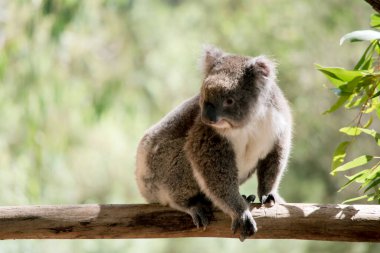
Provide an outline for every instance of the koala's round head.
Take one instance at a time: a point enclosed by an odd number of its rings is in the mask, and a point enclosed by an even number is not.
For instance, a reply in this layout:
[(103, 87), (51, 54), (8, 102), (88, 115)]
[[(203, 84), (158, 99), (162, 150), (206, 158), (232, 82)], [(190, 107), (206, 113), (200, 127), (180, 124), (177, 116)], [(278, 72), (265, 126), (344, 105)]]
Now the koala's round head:
[(206, 124), (219, 129), (239, 128), (246, 125), (252, 117), (270, 99), (269, 94), (272, 86), (275, 85), (275, 64), (270, 60), (264, 56), (254, 57), (240, 56), (228, 54), (215, 47), (207, 46), (204, 51), (204, 55), (202, 61), (205, 77), (201, 89), (200, 99), (201, 115), (201, 120)]

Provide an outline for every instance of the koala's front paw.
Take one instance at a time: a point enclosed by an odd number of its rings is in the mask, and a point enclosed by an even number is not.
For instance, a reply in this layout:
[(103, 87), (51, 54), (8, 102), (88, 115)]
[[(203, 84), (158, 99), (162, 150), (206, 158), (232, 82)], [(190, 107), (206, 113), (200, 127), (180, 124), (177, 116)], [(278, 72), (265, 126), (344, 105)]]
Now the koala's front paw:
[(256, 196), (255, 195), (251, 195), (247, 196), (246, 195), (242, 195), (242, 196), (246, 201), (248, 204), (254, 203), (254, 202), (256, 198)]
[(267, 205), (272, 206), (276, 204), (282, 204), (286, 202), (277, 194), (270, 193), (267, 195), (262, 195), (260, 198), (260, 203), (263, 204), (269, 204)]
[(257, 232), (257, 227), (256, 223), (253, 218), (251, 212), (247, 209), (240, 217), (233, 219), (231, 228), (234, 234), (236, 233), (239, 228), (240, 230), (240, 236), (239, 238), (242, 242), (247, 238), (251, 236), (255, 233)]

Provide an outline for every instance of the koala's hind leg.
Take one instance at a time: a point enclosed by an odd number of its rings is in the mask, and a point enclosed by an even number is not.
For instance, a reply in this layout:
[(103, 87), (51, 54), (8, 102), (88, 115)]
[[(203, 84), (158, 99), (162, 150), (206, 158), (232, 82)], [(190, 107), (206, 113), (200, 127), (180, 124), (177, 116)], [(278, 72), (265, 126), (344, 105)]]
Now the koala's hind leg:
[(190, 187), (185, 190), (183, 189), (176, 191), (171, 191), (170, 200), (168, 204), (173, 208), (186, 213), (190, 215), (194, 223), (197, 228), (202, 227), (205, 229), (209, 224), (212, 217), (213, 216), (212, 211), (213, 206), (211, 201), (202, 193), (197, 188), (196, 191)]
[(205, 229), (208, 225), (213, 215), (212, 210), (212, 204), (210, 200), (202, 193), (200, 193), (195, 196), (191, 198), (188, 200), (188, 204), (190, 212), (189, 213), (192, 218), (194, 223), (197, 227), (198, 229), (201, 225)]
[(183, 139), (167, 140), (164, 145), (159, 146), (154, 156), (152, 156), (149, 162), (151, 165), (156, 176), (156, 180), (159, 190), (157, 193), (157, 198), (161, 204), (169, 206), (180, 211), (185, 212), (191, 216), (194, 223), (197, 227), (206, 227), (209, 223), (212, 211), (212, 206), (210, 202), (201, 191), (195, 179), (189, 162), (187, 159), (182, 147), (185, 140)]
[(195, 193), (190, 197), (188, 196), (189, 191), (182, 192), (178, 191), (179, 192), (171, 191), (170, 199), (167, 203), (170, 207), (186, 213), (190, 215), (194, 223), (197, 228), (202, 227), (206, 229), (213, 215), (212, 210), (213, 206), (210, 200), (201, 192)]

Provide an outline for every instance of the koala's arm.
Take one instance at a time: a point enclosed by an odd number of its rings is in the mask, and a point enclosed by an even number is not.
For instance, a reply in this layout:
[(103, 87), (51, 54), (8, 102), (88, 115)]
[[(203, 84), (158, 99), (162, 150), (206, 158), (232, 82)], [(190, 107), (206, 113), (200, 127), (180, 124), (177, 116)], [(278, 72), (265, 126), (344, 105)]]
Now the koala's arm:
[(231, 216), (232, 220), (232, 229), (235, 233), (240, 227), (240, 239), (243, 240), (257, 231), (256, 224), (252, 217), (245, 199), (240, 195), (239, 190), (238, 171), (235, 164), (233, 149), (226, 139), (216, 133), (210, 128), (201, 125), (195, 127), (190, 132), (185, 148), (188, 157), (191, 163), (195, 177), (203, 192), (211, 199), (213, 203), (223, 211)]
[[(272, 150), (264, 159), (260, 161), (257, 167), (258, 188), (258, 192), (259, 198), (262, 203), (272, 201), (280, 204), (285, 202), (277, 192), (279, 184), (286, 166), (289, 154), (290, 146), (291, 146), (290, 133), (286, 133), (281, 139), (276, 142)], [(268, 196), (273, 199), (267, 201)]]

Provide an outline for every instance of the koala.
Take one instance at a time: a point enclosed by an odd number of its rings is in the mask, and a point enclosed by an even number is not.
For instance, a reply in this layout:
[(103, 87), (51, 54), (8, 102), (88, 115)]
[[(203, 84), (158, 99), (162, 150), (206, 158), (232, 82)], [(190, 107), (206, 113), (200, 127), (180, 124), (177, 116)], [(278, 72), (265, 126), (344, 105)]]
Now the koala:
[(211, 210), (215, 206), (231, 217), (232, 221), (231, 229), (235, 234), (239, 229), (241, 241), (253, 235), (258, 229), (249, 209), (249, 202), (254, 202), (254, 196), (245, 197), (239, 193), (239, 186), (256, 172), (258, 181), (257, 193), (262, 204), (285, 203), (278, 193), (279, 184), (287, 163), (291, 147), (292, 121), (291, 112), (287, 101), (276, 82), (276, 71), (274, 62), (264, 56), (253, 57), (233, 55), (212, 46), (206, 46), (201, 60), (204, 77), (199, 94), (185, 101), (148, 130), (140, 142), (137, 150), (136, 177), (140, 192), (149, 203), (160, 203), (184, 212), (190, 215), (195, 225), (206, 227), (209, 223)]

